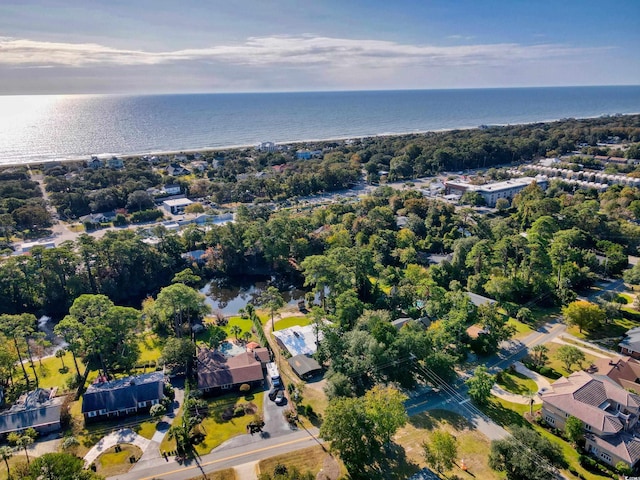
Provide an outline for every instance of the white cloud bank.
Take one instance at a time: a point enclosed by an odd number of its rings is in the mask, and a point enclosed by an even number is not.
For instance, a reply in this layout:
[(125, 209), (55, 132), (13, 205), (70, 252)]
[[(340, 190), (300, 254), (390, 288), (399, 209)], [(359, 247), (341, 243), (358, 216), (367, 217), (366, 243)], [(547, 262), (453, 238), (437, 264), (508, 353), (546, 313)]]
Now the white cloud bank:
[(600, 49), (582, 48), (559, 44), (546, 44), (526, 45), (510, 43), (444, 46), (402, 44), (390, 41), (335, 38), (309, 35), (290, 36), (250, 37), (245, 42), (237, 44), (159, 52), (119, 49), (92, 43), (74, 43), (46, 42), (0, 36), (0, 65), (24, 67), (80, 67), (104, 65), (119, 65), (123, 66), (152, 65), (195, 61), (250, 66), (282, 66), (297, 67), (320, 66), (331, 68), (395, 68), (413, 66), (467, 66), (482, 65), (493, 66), (555, 58), (589, 55)]

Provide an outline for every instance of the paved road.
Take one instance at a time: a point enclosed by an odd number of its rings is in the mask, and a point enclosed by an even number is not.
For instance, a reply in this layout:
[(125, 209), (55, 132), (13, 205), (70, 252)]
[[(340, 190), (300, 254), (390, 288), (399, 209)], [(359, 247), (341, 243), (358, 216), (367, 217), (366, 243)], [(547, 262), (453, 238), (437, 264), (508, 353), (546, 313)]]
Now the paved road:
[(181, 465), (173, 459), (163, 460), (159, 462), (139, 463), (128, 473), (111, 477), (110, 480), (149, 480), (153, 479), (174, 480), (182, 480), (192, 478), (202, 474), (233, 467), (239, 465), (260, 460), (292, 451), (317, 445), (319, 441), (317, 438), (318, 430), (314, 428), (309, 431), (301, 429), (276, 438), (267, 437), (250, 445), (228, 448), (217, 449), (212, 453)]

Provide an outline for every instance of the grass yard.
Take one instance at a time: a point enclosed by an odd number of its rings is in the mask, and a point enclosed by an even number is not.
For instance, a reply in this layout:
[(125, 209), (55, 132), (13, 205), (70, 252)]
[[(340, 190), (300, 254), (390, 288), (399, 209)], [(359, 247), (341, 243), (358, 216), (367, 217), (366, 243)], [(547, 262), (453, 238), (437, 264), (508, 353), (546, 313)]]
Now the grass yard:
[(275, 322), (275, 331), (281, 330), (295, 326), (305, 326), (311, 324), (312, 320), (304, 316), (294, 316), (290, 317), (285, 317), (280, 319)]
[(336, 457), (332, 457), (319, 445), (317, 446), (296, 450), (280, 455), (272, 457), (259, 461), (257, 465), (258, 474), (264, 473), (273, 475), (275, 466), (281, 463), (290, 469), (294, 467), (298, 469), (301, 473), (310, 472), (315, 475), (321, 470), (329, 474), (330, 468), (326, 468), (326, 464), (332, 464), (333, 469), (336, 474), (333, 478), (347, 474), (346, 470), (342, 464), (331, 460)]
[[(256, 339), (252, 332), (253, 322), (249, 319), (244, 319), (239, 316), (234, 316), (229, 318), (227, 325), (221, 327), (227, 335), (227, 338), (235, 338), (235, 337), (230, 330), (232, 326), (236, 325), (240, 327), (243, 332), (239, 334), (239, 338), (242, 338), (242, 334), (247, 331), (253, 334), (251, 340), (255, 341)], [(206, 329), (197, 335), (195, 339), (199, 342), (202, 342), (208, 344), (210, 338), (209, 331)], [(205, 320), (205, 324), (213, 324), (213, 317)]]
[(81, 412), (82, 401), (80, 400), (71, 403), (70, 408), (70, 412), (72, 416), (71, 427), (71, 433), (78, 441), (80, 444), (65, 451), (69, 453), (82, 457), (105, 435), (121, 428), (130, 428), (137, 433), (146, 438), (151, 439), (156, 429), (156, 422), (151, 419), (149, 415), (138, 415), (120, 418), (107, 421), (92, 423), (85, 425), (83, 416)]
[(423, 457), (422, 441), (428, 441), (430, 432), (441, 430), (451, 433), (456, 439), (458, 452), (456, 458), (463, 459), (468, 468), (466, 475), (457, 465), (451, 471), (445, 472), (444, 478), (451, 478), (455, 475), (487, 480), (504, 478), (489, 468), (487, 462), (487, 453), (490, 447), (490, 441), (480, 432), (472, 428), (465, 418), (457, 414), (442, 410), (434, 410), (416, 415), (410, 418), (409, 423), (398, 431), (394, 438), (396, 442), (403, 447), (407, 458), (407, 463), (411, 468), (407, 471), (397, 473), (404, 475), (397, 478), (407, 478), (418, 469), (426, 466)]
[(140, 356), (137, 362), (139, 364), (151, 361), (156, 361), (160, 358), (163, 346), (163, 344), (156, 335), (146, 331), (141, 337), (139, 344), (140, 352)]
[[(71, 378), (75, 375), (75, 368), (72, 357), (71, 352), (66, 352), (62, 358), (50, 357), (42, 360), (42, 367), (37, 360), (34, 362), (39, 379), (39, 387), (46, 388), (58, 387), (59, 391), (62, 392), (67, 390), (67, 380)], [(84, 370), (84, 365), (78, 358), (78, 365), (82, 373)], [(26, 364), (28, 374), (33, 378), (33, 373)], [(66, 369), (62, 370), (62, 362), (64, 362)], [(20, 373), (19, 370), (16, 375)]]
[(108, 449), (97, 458), (95, 462), (97, 469), (96, 473), (105, 477), (123, 474), (129, 471), (135, 463), (130, 463), (129, 458), (133, 456), (139, 459), (142, 454), (142, 450), (137, 446), (130, 444), (120, 444), (121, 451), (117, 452), (115, 446)]
[(235, 469), (231, 468), (226, 469), (208, 473), (206, 473), (206, 477), (202, 475), (190, 478), (189, 480), (239, 480), (236, 474)]
[(515, 329), (515, 333), (512, 338), (513, 340), (521, 339), (527, 336), (535, 330), (530, 326), (517, 320), (513, 318), (509, 318), (507, 324), (513, 326)]
[(524, 395), (537, 391), (537, 385), (533, 380), (518, 372), (507, 369), (500, 373), (497, 383), (500, 387), (507, 391), (515, 394)]
[(212, 399), (208, 401), (209, 409), (209, 415), (201, 422), (201, 427), (204, 431), (206, 436), (203, 442), (196, 446), (196, 451), (200, 454), (208, 454), (211, 450), (227, 440), (235, 436), (246, 433), (246, 427), (254, 415), (248, 415), (232, 418), (226, 421), (221, 417), (226, 409), (234, 407), (242, 403), (251, 403), (255, 405), (256, 413), (262, 414), (263, 410), (264, 392), (260, 391), (248, 395), (244, 397), (237, 395), (229, 395)]
[[(235, 436), (246, 433), (246, 427), (254, 415), (246, 415), (239, 417), (235, 417), (225, 421), (222, 417), (226, 409), (233, 408), (241, 403), (251, 403), (255, 405), (256, 412), (262, 414), (263, 410), (264, 392), (255, 392), (243, 397), (238, 394), (231, 394), (220, 397), (208, 399), (209, 412), (207, 416), (200, 425), (205, 435), (204, 441), (200, 444), (195, 446), (196, 452), (201, 455), (210, 453), (211, 450), (227, 440)], [(176, 447), (175, 441), (165, 436), (160, 446), (160, 451), (173, 451)], [(182, 409), (177, 414), (173, 424), (178, 425), (182, 418)]]
[[(491, 397), (489, 402), (485, 405), (479, 407), (480, 410), (501, 426), (505, 428), (512, 425), (523, 426), (529, 425), (524, 416), (525, 413), (530, 411), (530, 405), (512, 403), (496, 397)], [(541, 409), (541, 405), (533, 405), (533, 413)]]
[[(26, 460), (26, 456), (23, 454), (16, 454), (8, 460), (8, 462), (11, 472), (12, 478), (16, 478), (17, 469), (26, 468), (27, 463)], [(6, 465), (4, 461), (2, 461), (0, 467), (0, 480), (8, 480)], [(30, 460), (32, 457), (30, 454)]]
[[(626, 318), (617, 318), (610, 322), (602, 325), (598, 328), (590, 331), (584, 331), (580, 332), (577, 326), (568, 327), (567, 332), (581, 339), (599, 339), (615, 337), (622, 337), (627, 330), (639, 326), (639, 322)], [(634, 309), (625, 306), (621, 309), (630, 311), (637, 313)]]
[[(563, 345), (553, 342), (549, 342), (544, 345), (549, 349), (547, 355), (549, 359), (546, 365), (564, 376), (567, 376), (573, 372), (580, 369), (580, 366), (574, 364), (571, 371), (567, 371), (561, 361), (557, 359), (557, 355), (558, 349)], [(582, 365), (583, 368), (588, 366), (593, 363), (596, 359), (596, 357), (585, 352), (585, 359)]]

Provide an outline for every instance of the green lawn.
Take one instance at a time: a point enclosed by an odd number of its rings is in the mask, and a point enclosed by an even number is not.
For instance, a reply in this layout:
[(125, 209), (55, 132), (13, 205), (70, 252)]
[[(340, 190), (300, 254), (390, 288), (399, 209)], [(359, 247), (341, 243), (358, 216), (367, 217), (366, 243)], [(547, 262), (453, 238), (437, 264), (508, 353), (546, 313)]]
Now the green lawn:
[[(248, 331), (248, 332), (252, 333), (253, 322), (249, 318), (244, 319), (239, 316), (234, 316), (229, 318), (227, 325), (223, 326), (222, 328), (227, 334), (227, 338), (235, 338), (235, 337), (230, 330), (232, 326), (236, 325), (240, 327), (243, 331), (238, 335), (241, 339), (243, 333)], [(209, 333), (206, 329), (200, 333), (196, 337), (196, 341), (208, 344), (209, 342)], [(213, 323), (213, 319), (208, 319), (205, 323)], [(251, 340), (256, 340), (254, 335)]]
[[(550, 342), (545, 344), (545, 345), (549, 350), (547, 354), (549, 359), (546, 365), (564, 376), (567, 376), (580, 368), (579, 366), (574, 364), (572, 367), (572, 371), (567, 371), (561, 361), (557, 359), (557, 351), (562, 345), (556, 343)], [(587, 367), (595, 361), (596, 357), (585, 352), (585, 359), (582, 365), (583, 368)]]
[[(71, 352), (66, 352), (62, 358), (50, 357), (42, 360), (42, 367), (37, 360), (34, 362), (39, 379), (39, 387), (46, 388), (58, 387), (59, 391), (66, 391), (67, 387), (67, 380), (71, 378), (75, 375), (75, 368), (72, 357)], [(84, 370), (84, 365), (78, 358), (78, 365), (82, 373)], [(30, 377), (33, 378), (33, 373), (27, 363), (26, 367)], [(64, 362), (66, 369), (62, 371), (62, 362)], [(18, 370), (17, 375), (21, 373), (21, 370)]]
[(148, 415), (137, 415), (106, 421), (91, 423), (85, 425), (83, 416), (81, 412), (82, 400), (71, 402), (70, 411), (72, 418), (70, 433), (78, 439), (79, 445), (69, 449), (67, 452), (82, 457), (105, 435), (121, 428), (130, 428), (134, 431), (147, 439), (151, 439), (156, 430), (156, 422)]
[(291, 317), (286, 317), (276, 321), (275, 326), (275, 331), (281, 330), (295, 326), (305, 326), (311, 324), (312, 320), (304, 316), (293, 316)]
[(137, 363), (144, 363), (155, 360), (156, 361), (160, 358), (163, 346), (163, 342), (156, 335), (146, 331), (141, 337), (139, 344), (140, 352), (140, 356)]
[(134, 464), (129, 462), (129, 458), (133, 456), (139, 459), (142, 454), (142, 450), (137, 446), (129, 444), (120, 444), (121, 451), (116, 452), (115, 447), (109, 448), (96, 459), (95, 464), (97, 467), (97, 473), (105, 477), (123, 474), (129, 471)]
[(516, 332), (512, 338), (515, 339), (519, 339), (523, 338), (527, 336), (535, 330), (530, 326), (517, 320), (513, 318), (509, 318), (507, 323), (515, 328)]
[[(325, 459), (330, 456), (328, 452), (324, 450), (322, 446), (317, 445), (315, 446), (296, 450), (259, 461), (257, 467), (259, 473), (261, 473), (273, 475), (276, 465), (280, 464), (285, 465), (289, 468), (297, 468), (301, 473), (310, 472), (316, 475), (325, 465)], [(346, 469), (340, 464), (334, 465), (338, 473), (347, 474)]]
[(252, 415), (248, 415), (232, 418), (226, 421), (222, 419), (222, 413), (228, 408), (232, 408), (241, 403), (250, 403), (254, 404), (257, 413), (262, 414), (263, 410), (264, 392), (260, 391), (243, 397), (238, 395), (227, 395), (213, 399), (208, 401), (209, 409), (209, 413), (203, 421), (201, 425), (206, 435), (205, 440), (200, 444), (196, 446), (196, 451), (201, 455), (210, 453), (212, 449), (216, 447), (225, 441), (235, 436), (246, 433), (246, 426), (252, 419)]
[[(640, 323), (631, 319), (621, 318), (617, 318), (608, 323), (602, 325), (598, 328), (588, 331), (584, 331), (580, 332), (577, 326), (572, 326), (567, 329), (567, 332), (578, 338), (585, 339), (599, 339), (615, 337), (622, 337), (628, 329), (634, 328), (640, 325)], [(625, 306), (621, 309), (630, 311), (633, 313), (637, 313), (634, 309)]]
[[(530, 405), (512, 403), (496, 397), (491, 397), (490, 401), (485, 405), (479, 407), (483, 412), (501, 426), (506, 428), (512, 425), (523, 426), (529, 425), (523, 416), (525, 413), (530, 411)], [(533, 408), (534, 412), (540, 409), (541, 405), (534, 405)]]
[(499, 377), (498, 385), (505, 390), (512, 393), (522, 395), (527, 395), (528, 393), (537, 391), (537, 385), (533, 380), (518, 372), (507, 369), (502, 372)]
[(452, 412), (441, 410), (433, 410), (410, 417), (409, 422), (406, 426), (400, 429), (394, 437), (395, 442), (403, 447), (407, 457), (408, 470), (396, 472), (402, 474), (396, 478), (407, 478), (416, 470), (425, 466), (423, 456), (422, 442), (429, 439), (431, 433), (438, 430), (449, 432), (455, 437), (458, 451), (455, 461), (459, 464), (459, 460), (463, 458), (468, 469), (466, 474), (456, 465), (441, 478), (452, 478), (456, 475), (461, 478), (496, 480), (503, 478), (499, 473), (492, 470), (488, 467), (488, 453), (490, 446), (490, 441), (480, 432), (471, 426), (465, 418)]
[[(215, 397), (207, 400), (209, 408), (209, 412), (200, 425), (205, 434), (205, 438), (203, 442), (195, 447), (197, 453), (201, 455), (208, 454), (211, 450), (230, 438), (242, 434), (246, 434), (246, 426), (252, 419), (253, 415), (247, 415), (239, 417), (235, 417), (225, 421), (222, 417), (223, 412), (229, 408), (233, 408), (241, 403), (251, 403), (255, 405), (255, 411), (261, 415), (263, 411), (264, 391), (255, 392), (243, 397), (239, 394), (231, 394), (219, 397)], [(165, 436), (160, 446), (160, 451), (173, 451), (176, 447), (175, 441)], [(177, 414), (173, 424), (180, 424), (182, 417), (182, 409)]]

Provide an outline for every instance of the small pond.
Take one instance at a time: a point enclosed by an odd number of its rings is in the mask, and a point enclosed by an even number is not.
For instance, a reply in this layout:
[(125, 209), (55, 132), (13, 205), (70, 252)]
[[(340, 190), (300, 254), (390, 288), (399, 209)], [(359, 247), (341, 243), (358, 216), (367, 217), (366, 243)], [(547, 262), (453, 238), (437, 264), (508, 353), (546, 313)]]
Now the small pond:
[[(265, 280), (240, 282), (224, 284), (219, 281), (213, 280), (206, 285), (199, 291), (207, 297), (206, 302), (212, 309), (214, 313), (219, 312), (225, 315), (236, 315), (241, 308), (245, 308), (247, 304), (257, 305), (258, 299), (262, 293), (271, 283)], [(304, 299), (306, 291), (292, 287), (287, 290), (279, 289), (286, 303), (292, 306), (297, 306), (297, 302)]]

